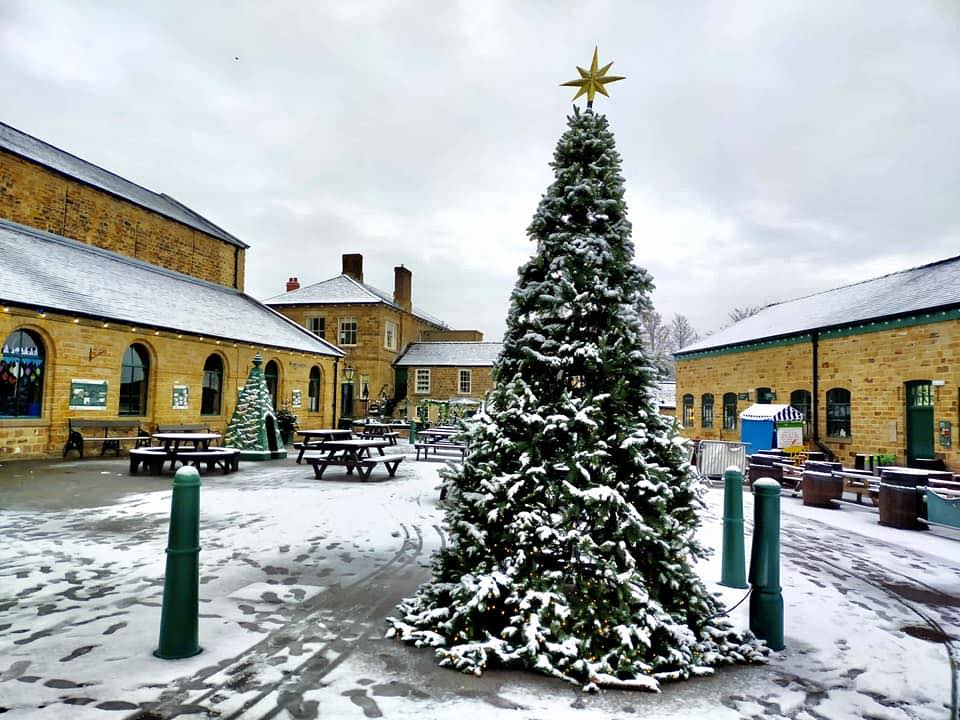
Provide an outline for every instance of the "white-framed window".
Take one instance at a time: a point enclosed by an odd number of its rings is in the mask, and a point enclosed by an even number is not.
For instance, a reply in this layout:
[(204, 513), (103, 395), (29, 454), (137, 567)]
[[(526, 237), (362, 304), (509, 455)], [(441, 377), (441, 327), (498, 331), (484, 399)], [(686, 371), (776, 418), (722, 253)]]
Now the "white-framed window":
[(339, 331), (338, 344), (344, 346), (350, 346), (357, 345), (358, 333), (358, 324), (356, 318), (352, 317), (344, 317), (339, 319)]
[(313, 316), (311, 317), (307, 317), (307, 326), (308, 330), (320, 338), (325, 338), (325, 317)]
[(398, 326), (397, 323), (386, 319), (384, 329), (384, 346), (386, 350), (397, 351)]
[(415, 393), (420, 394), (430, 394), (430, 369), (417, 368), (415, 372)]
[(458, 373), (458, 392), (461, 394), (470, 394), (472, 391), (472, 373), (470, 369), (460, 369)]
[(359, 397), (362, 399), (369, 399), (369, 375), (361, 374), (359, 377)]

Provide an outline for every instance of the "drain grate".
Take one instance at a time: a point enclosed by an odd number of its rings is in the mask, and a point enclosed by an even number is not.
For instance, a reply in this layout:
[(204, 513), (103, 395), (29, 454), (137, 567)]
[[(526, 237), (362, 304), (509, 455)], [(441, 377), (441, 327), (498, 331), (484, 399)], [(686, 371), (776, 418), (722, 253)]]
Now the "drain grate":
[(921, 626), (909, 625), (901, 628), (901, 631), (913, 637), (930, 642), (941, 643), (946, 643), (950, 641), (951, 637), (940, 631), (928, 626)]

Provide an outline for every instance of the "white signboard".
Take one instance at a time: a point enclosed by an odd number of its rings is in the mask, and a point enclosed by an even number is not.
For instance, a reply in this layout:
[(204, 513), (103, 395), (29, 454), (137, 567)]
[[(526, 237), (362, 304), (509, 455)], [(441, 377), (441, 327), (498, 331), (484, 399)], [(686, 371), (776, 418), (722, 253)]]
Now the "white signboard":
[(795, 426), (777, 427), (777, 448), (785, 448), (803, 446), (803, 427), (799, 424)]

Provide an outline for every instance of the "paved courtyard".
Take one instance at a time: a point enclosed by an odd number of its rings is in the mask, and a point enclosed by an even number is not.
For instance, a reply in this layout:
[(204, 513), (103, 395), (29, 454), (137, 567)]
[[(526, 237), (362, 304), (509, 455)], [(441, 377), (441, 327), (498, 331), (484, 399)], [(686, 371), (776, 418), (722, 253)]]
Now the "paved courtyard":
[[(721, 668), (714, 676), (666, 685), (660, 695), (610, 690), (591, 696), (568, 684), (518, 672), (489, 672), (479, 679), (435, 667), (431, 652), (384, 639), (385, 617), (429, 575), (430, 558), (444, 541), (437, 487), (438, 464), (406, 460), (394, 480), (364, 483), (331, 472), (330, 480), (314, 481), (310, 468), (288, 461), (244, 464), (239, 474), (205, 474), (201, 498), (201, 655), (186, 660), (164, 661), (152, 657), (158, 638), (171, 477), (127, 476), (126, 460), (4, 463), (0, 470), (0, 712), (6, 718), (460, 718), (466, 715), (488, 718), (876, 718), (884, 720), (950, 718), (956, 697), (956, 638), (960, 632), (960, 545), (949, 532), (912, 533), (879, 527), (871, 509), (811, 510), (789, 495), (784, 498), (783, 567), (787, 649), (763, 666)], [(712, 489), (704, 517), (703, 539), (716, 546), (720, 536), (720, 492)], [(730, 606), (744, 593), (718, 587), (719, 557), (699, 569)], [(746, 602), (730, 616), (737, 625), (746, 623)]]

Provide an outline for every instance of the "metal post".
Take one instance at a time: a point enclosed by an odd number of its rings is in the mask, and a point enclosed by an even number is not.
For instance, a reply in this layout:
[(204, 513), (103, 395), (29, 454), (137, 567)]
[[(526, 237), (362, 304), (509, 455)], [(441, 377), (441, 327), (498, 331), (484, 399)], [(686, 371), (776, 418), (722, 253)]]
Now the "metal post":
[(181, 467), (174, 475), (166, 565), (159, 645), (153, 655), (163, 659), (179, 659), (193, 656), (201, 651), (198, 641), (199, 531), (199, 494), (201, 482), (198, 470), (193, 467)]
[(724, 473), (724, 503), (723, 526), (722, 569), (721, 585), (733, 588), (747, 588), (745, 562), (744, 524), (743, 509), (743, 473), (735, 466), (729, 466)]
[(417, 437), (417, 422), (415, 419), (411, 419), (409, 427), (409, 444), (412, 445), (416, 443)]
[(784, 616), (783, 601), (780, 583), (780, 503), (781, 485), (771, 478), (761, 478), (753, 483), (755, 499), (754, 508), (754, 529), (749, 580), (752, 586), (749, 611), (751, 631), (759, 638), (764, 639), (772, 650), (782, 650), (784, 646)]

